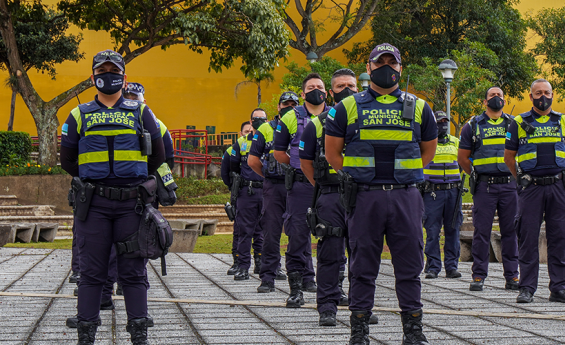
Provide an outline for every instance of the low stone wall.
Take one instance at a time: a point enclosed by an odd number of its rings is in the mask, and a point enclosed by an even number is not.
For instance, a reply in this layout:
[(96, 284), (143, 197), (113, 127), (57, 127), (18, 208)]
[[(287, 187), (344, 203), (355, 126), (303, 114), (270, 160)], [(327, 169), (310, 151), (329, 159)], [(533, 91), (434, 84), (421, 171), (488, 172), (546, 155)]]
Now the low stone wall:
[(16, 195), (19, 204), (26, 205), (51, 205), (55, 206), (55, 214), (72, 214), (72, 209), (68, 206), (67, 195), (71, 180), (71, 175), (24, 175), (22, 176), (0, 176), (0, 194)]

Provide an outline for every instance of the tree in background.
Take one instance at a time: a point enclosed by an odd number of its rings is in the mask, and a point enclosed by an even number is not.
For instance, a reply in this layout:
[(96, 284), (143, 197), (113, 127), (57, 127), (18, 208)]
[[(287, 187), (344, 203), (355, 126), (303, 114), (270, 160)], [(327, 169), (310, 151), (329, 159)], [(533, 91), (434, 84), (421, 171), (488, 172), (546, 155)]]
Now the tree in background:
[[(335, 0), (328, 1), (320, 0), (307, 0), (305, 5), (302, 5), (303, 1), (299, 0), (294, 0), (294, 3), (301, 18), (300, 23), (301, 28), (285, 11), (285, 21), (292, 33), (293, 37), (290, 41), (290, 46), (298, 50), (306, 55), (311, 52), (317, 53), (318, 58), (322, 58), (327, 52), (338, 48), (348, 41), (362, 29), (373, 14), (378, 4), (379, 0), (349, 0), (342, 2)], [(319, 43), (317, 34), (325, 30), (324, 24), (328, 21), (339, 23), (339, 27), (325, 43)], [(327, 18), (319, 19), (314, 19), (315, 12), (321, 9), (330, 11)], [(287, 0), (287, 4), (291, 3), (291, 0)]]
[[(33, 68), (42, 73), (48, 73), (54, 81), (56, 74), (55, 65), (67, 61), (78, 61), (83, 58), (83, 54), (79, 51), (79, 45), (82, 39), (81, 35), (66, 34), (69, 25), (68, 19), (59, 12), (47, 8), (37, 1), (31, 3), (16, 1), (10, 3), (8, 7), (14, 19), (14, 31), (21, 61), (24, 69), (28, 71)], [(8, 131), (12, 131), (14, 118), (16, 96), (18, 92), (18, 85), (16, 81), (16, 75), (12, 74), (9, 68), (8, 52), (1, 36), (0, 37), (0, 69), (8, 71), (9, 75), (6, 81), (6, 86), (12, 89), (10, 112), (10, 119), (8, 125)]]
[[(371, 50), (378, 44), (385, 42), (395, 45), (402, 53), (403, 65), (416, 64), (425, 67), (425, 57), (436, 61), (447, 56), (453, 50), (464, 51), (471, 42), (480, 42), (497, 56), (496, 65), (491, 61), (475, 61), (483, 68), (494, 72), (496, 78), (493, 82), (502, 88), (508, 96), (522, 99), (522, 92), (527, 90), (538, 69), (535, 59), (531, 53), (525, 51), (527, 23), (521, 16), (518, 10), (512, 7), (518, 0), (381, 0), (378, 5), (372, 23), (373, 39), (366, 43), (355, 44), (353, 49), (345, 52), (350, 62), (366, 62)], [(460, 78), (457, 72), (455, 79)]]
[(542, 59), (542, 62), (550, 68), (545, 72), (546, 77), (551, 83), (554, 89), (560, 91), (565, 91), (565, 7), (560, 8), (550, 8), (541, 10), (535, 15), (529, 17), (528, 22), (530, 27), (539, 38), (532, 52)]
[[(108, 31), (114, 41), (116, 51), (122, 54), (126, 63), (156, 47), (167, 48), (173, 45), (184, 44), (191, 50), (201, 54), (205, 49), (211, 52), (209, 70), (219, 71), (233, 66), (236, 60), (241, 59), (242, 65), (241, 70), (247, 78), (255, 71), (266, 72), (286, 56), (289, 36), (283, 18), (285, 4), (283, 0), (189, 0), (180, 2), (176, 0), (141, 0), (137, 1), (121, 0), (63, 0), (57, 6), (75, 25), (83, 29)], [(46, 102), (42, 99), (33, 86), (20, 57), (18, 44), (14, 30), (15, 21), (9, 6), (19, 1), (0, 0), (0, 32), (6, 46), (9, 73), (16, 76), (15, 82), (19, 92), (34, 118), (39, 138), (39, 164), (56, 165), (56, 136), (59, 123), (56, 115), (58, 110), (74, 97), (92, 86), (89, 78)]]
[[(486, 90), (495, 83), (497, 77), (493, 71), (480, 66), (479, 62), (483, 64), (494, 65), (498, 63), (498, 58), (494, 52), (485, 47), (482, 43), (474, 42), (466, 42), (464, 51), (452, 50), (449, 54), (459, 67), (451, 84), (452, 91), (451, 108), (451, 122), (455, 128), (454, 136), (458, 137), (462, 126), (473, 116), (478, 115), (484, 110), (482, 102)], [(418, 64), (410, 64), (403, 69), (401, 83), (406, 83), (406, 76), (410, 75), (411, 90), (415, 91), (419, 97), (423, 98), (430, 103), (434, 111), (445, 110), (446, 94), (446, 83), (437, 67), (444, 58), (436, 59), (425, 57), (423, 61), (423, 66)]]
[(238, 93), (243, 86), (252, 84), (257, 86), (257, 103), (259, 107), (262, 102), (262, 95), (261, 82), (266, 82), (267, 85), (274, 81), (274, 77), (271, 72), (263, 73), (256, 72), (247, 79), (247, 80), (240, 82), (235, 86), (234, 93), (236, 100)]

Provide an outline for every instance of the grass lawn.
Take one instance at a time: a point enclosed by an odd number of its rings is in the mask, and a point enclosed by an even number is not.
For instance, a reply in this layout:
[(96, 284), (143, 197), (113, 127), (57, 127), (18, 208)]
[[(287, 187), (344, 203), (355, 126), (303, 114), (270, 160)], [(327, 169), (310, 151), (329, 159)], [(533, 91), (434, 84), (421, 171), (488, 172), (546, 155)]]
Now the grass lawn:
[(63, 239), (61, 240), (54, 240), (54, 242), (48, 242), (26, 243), (10, 243), (5, 245), (4, 247), (19, 248), (26, 248), (49, 249), (72, 249), (72, 239)]

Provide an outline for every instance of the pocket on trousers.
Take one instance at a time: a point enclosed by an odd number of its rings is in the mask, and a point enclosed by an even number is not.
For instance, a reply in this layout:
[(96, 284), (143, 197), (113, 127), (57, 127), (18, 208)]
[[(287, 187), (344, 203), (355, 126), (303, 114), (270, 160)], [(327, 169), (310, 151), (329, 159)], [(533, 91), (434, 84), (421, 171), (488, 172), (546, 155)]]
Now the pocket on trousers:
[(522, 215), (520, 214), (519, 214), (515, 216), (514, 223), (514, 229), (516, 233), (518, 241), (519, 243), (520, 239), (520, 231), (522, 219)]

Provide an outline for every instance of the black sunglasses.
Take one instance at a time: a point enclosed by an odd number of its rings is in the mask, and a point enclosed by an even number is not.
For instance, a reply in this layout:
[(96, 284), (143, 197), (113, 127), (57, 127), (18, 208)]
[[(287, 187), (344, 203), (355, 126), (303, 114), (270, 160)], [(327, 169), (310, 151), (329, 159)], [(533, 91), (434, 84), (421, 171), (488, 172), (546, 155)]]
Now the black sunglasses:
[(102, 54), (94, 56), (94, 62), (98, 63), (108, 61), (119, 62), (123, 62), (123, 58), (122, 56), (118, 54), (110, 53), (111, 54), (106, 54), (102, 55)]

